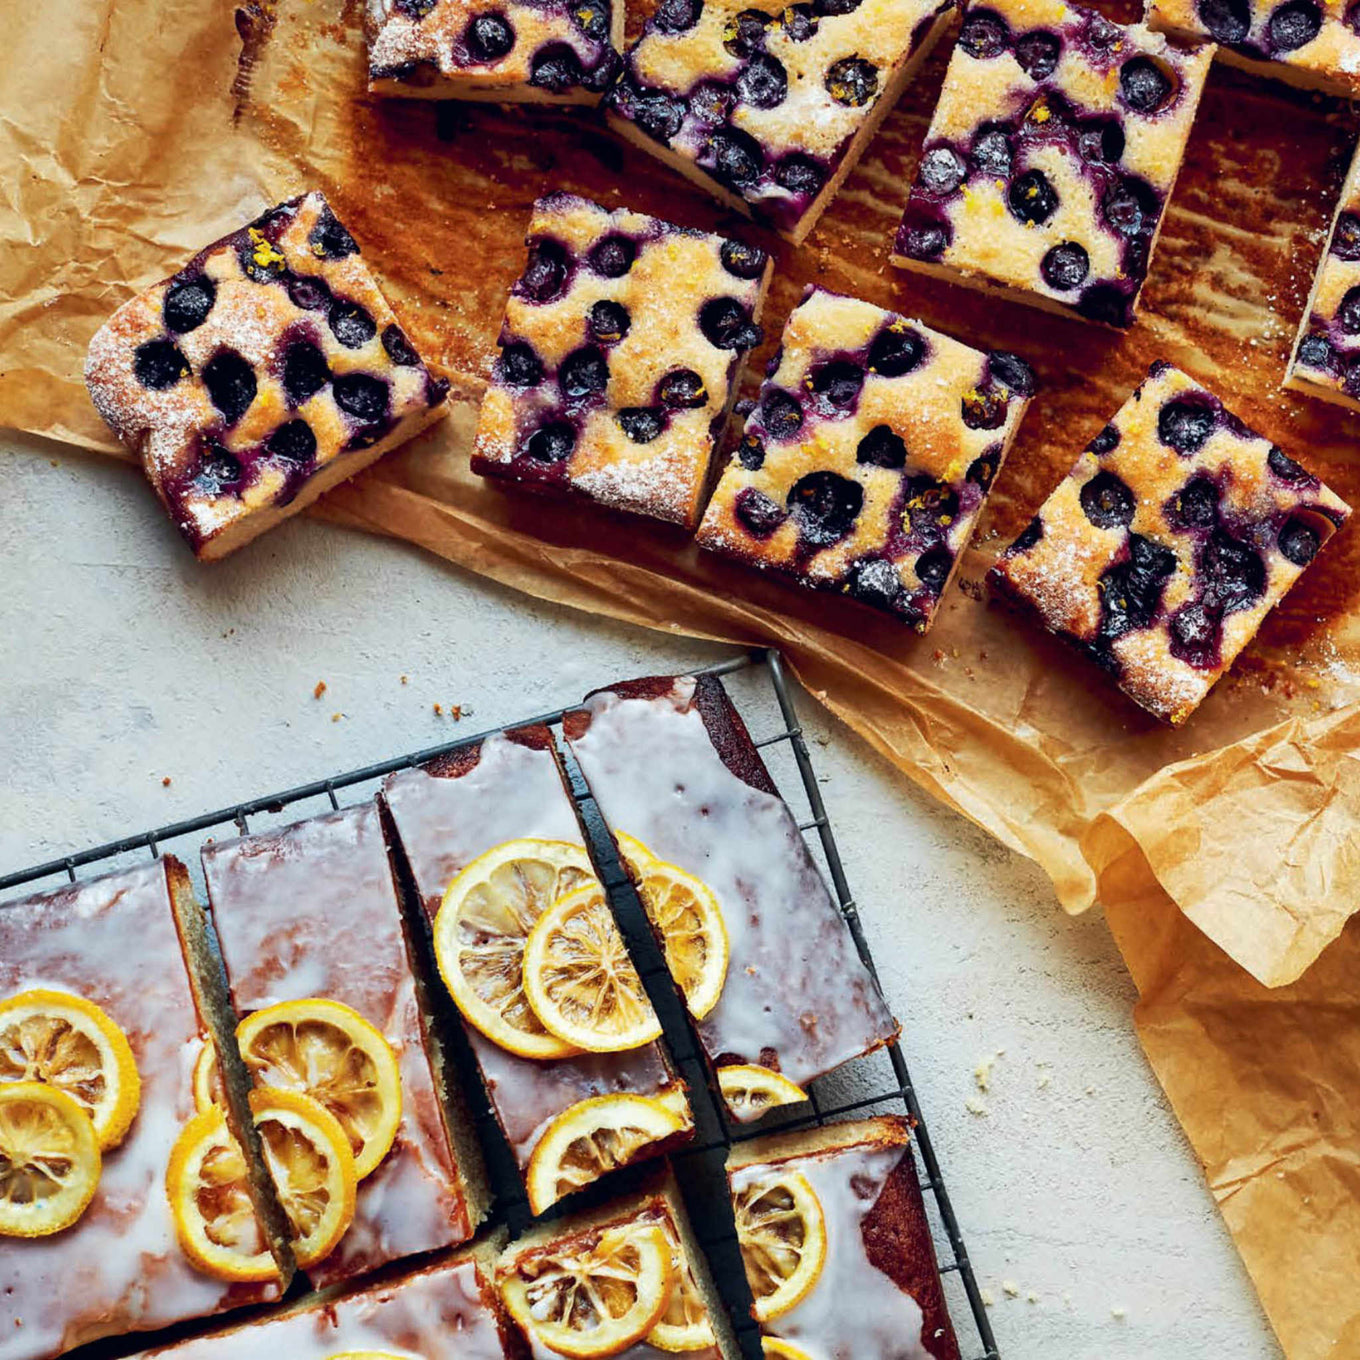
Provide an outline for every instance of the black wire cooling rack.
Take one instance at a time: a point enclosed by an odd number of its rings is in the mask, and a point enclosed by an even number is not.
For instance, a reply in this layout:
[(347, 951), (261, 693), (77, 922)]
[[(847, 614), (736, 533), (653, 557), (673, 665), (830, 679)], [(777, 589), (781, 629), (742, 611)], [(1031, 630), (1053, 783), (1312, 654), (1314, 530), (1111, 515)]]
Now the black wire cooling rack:
[[(562, 741), (571, 790), (619, 919), (663, 1026), (674, 1064), (689, 1083), (697, 1130), (696, 1141), (671, 1157), (690, 1212), (746, 1357), (761, 1360), (759, 1333), (751, 1313), (722, 1166), (732, 1145), (767, 1134), (824, 1124), (842, 1118), (905, 1110), (914, 1127), (913, 1145), (941, 1273), (963, 1360), (999, 1360), (999, 1350), (904, 1057), (897, 1040), (811, 1084), (809, 1105), (774, 1112), (754, 1127), (729, 1124), (680, 997), (585, 782)], [(61, 876), (77, 882), (79, 870), (97, 866), (102, 873), (174, 849), (197, 876), (199, 841), (183, 847), (177, 842), (229, 829), (248, 835), (252, 819), (288, 820), (341, 806), (339, 792), (377, 786), (383, 778), (511, 728), (538, 722), (555, 728), (569, 709), (561, 709), (147, 831), (0, 877), (0, 894)], [(807, 816), (798, 824), (828, 879), (863, 963), (878, 978), (779, 653), (763, 648), (693, 672), (721, 676), (762, 669), (770, 682), (763, 706), (775, 713), (774, 730), (733, 694), (778, 787), (780, 750), (801, 787)], [(484, 1096), (459, 1025), (436, 1013), (442, 1037), (463, 1072), (497, 1196), (493, 1215), (517, 1233), (531, 1217), (515, 1165)], [(646, 1163), (614, 1175), (554, 1213), (572, 1213), (584, 1203), (602, 1202), (647, 1179)], [(71, 1358), (122, 1354), (134, 1341), (125, 1337), (83, 1348)], [(145, 1333), (134, 1340), (138, 1350), (156, 1342)], [(779, 791), (797, 812), (798, 804), (782, 786)], [(418, 957), (429, 943), (416, 940)]]

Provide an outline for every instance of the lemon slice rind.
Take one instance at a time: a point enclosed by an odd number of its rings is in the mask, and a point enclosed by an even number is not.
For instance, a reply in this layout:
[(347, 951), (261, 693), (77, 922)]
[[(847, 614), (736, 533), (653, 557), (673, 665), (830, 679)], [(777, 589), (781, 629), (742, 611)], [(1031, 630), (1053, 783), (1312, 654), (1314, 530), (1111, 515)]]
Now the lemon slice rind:
[(776, 1171), (743, 1187), (733, 1196), (738, 1238), (754, 1300), (752, 1312), (758, 1322), (767, 1323), (792, 1311), (815, 1287), (826, 1261), (827, 1244), (825, 1218), (815, 1190), (802, 1174), (791, 1170)]
[(773, 1109), (807, 1101), (809, 1097), (806, 1091), (779, 1073), (758, 1064), (734, 1064), (717, 1068), (716, 1074), (721, 1095), (729, 1111), (738, 1122), (753, 1122)]
[(0, 1237), (38, 1238), (50, 1236), (74, 1225), (86, 1211), (97, 1189), (103, 1167), (98, 1137), (86, 1109), (66, 1091), (42, 1082), (16, 1082), (0, 1085)]

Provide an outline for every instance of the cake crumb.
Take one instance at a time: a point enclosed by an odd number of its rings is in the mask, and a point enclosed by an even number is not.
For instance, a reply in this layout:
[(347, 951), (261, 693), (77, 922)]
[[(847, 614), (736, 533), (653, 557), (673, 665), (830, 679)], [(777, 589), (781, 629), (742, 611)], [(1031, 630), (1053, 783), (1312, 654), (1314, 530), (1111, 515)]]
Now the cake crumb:
[(1002, 1288), (1007, 1297), (1011, 1298), (1015, 1298), (1019, 1296), (1020, 1290), (1018, 1284), (1012, 1280), (1007, 1279), (1002, 1281)]
[(1040, 1300), (1040, 1296), (1036, 1291), (1030, 1290), (1026, 1296), (1027, 1301), (1032, 1304), (1038, 1304)]
[(403, 673), (400, 677), (400, 683), (404, 686), (409, 684), (409, 676)]
[(977, 1117), (986, 1117), (989, 1113), (988, 1107), (975, 1097), (970, 1096), (965, 1099), (964, 1104), (969, 1113)]
[(995, 1305), (995, 1297), (992, 1291), (988, 1287), (983, 1287), (980, 1291), (980, 1296), (985, 1307), (992, 1307)]
[(342, 712), (336, 711), (331, 716), (331, 720), (334, 724), (340, 722), (345, 716)]
[(979, 1091), (986, 1093), (990, 1090), (992, 1071), (993, 1066), (1004, 1054), (1004, 1050), (997, 1050), (993, 1055), (980, 1061), (974, 1069), (974, 1079)]
[(162, 787), (168, 787), (172, 784), (171, 776), (163, 776), (161, 781)]
[(443, 708), (441, 704), (436, 701), (433, 705), (433, 714), (438, 717), (443, 715)]
[(454, 722), (461, 721), (464, 715), (464, 710), (462, 705), (450, 705), (448, 709), (448, 715)]
[(1111, 1316), (1115, 1319), (1121, 1321), (1127, 1317), (1127, 1312), (1125, 1308), (1121, 1306), (1116, 1306), (1111, 1308)]
[(313, 691), (313, 698), (319, 700), (327, 690), (327, 683), (323, 680), (318, 680)]

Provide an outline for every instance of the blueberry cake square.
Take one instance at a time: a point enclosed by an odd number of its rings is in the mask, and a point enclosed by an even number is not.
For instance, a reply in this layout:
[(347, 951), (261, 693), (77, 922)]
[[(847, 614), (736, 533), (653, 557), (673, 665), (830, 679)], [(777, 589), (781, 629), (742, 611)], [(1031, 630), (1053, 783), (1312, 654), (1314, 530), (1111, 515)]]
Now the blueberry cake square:
[(898, 616), (923, 633), (929, 627), (1036, 386), (1027, 363), (1006, 351), (985, 354), (890, 311), (813, 287), (789, 316), (779, 350), (735, 453), (719, 482), (698, 534), (700, 545), (737, 560), (782, 574), (808, 587), (840, 591)]
[(624, 33), (624, 5), (618, 0), (367, 0), (365, 19), (369, 48), (369, 91), (411, 98), (583, 104), (596, 103), (616, 75)]
[(1178, 174), (1213, 52), (1211, 45), (1183, 50), (1141, 25), (1118, 26), (1093, 11), (1058, 0), (998, 0), (993, 4), (968, 4), (891, 259), (898, 265), (1118, 328), (1131, 325), (1165, 209)]
[(605, 100), (612, 124), (625, 136), (743, 212), (755, 212), (796, 244), (804, 240), (946, 24), (954, 0), (819, 0), (785, 5), (784, 0), (662, 0), (625, 59), (623, 76)]
[(199, 559), (220, 558), (301, 509), (443, 415), (448, 383), (433, 376), (402, 330), (359, 253), (359, 246), (317, 191), (278, 206), (242, 229), (204, 249), (178, 273), (128, 301), (98, 330), (89, 346), (84, 374), (94, 404), (113, 432), (141, 457), (148, 479)]
[(1139, 388), (1090, 444), (1032, 521), (991, 570), (991, 582), (1035, 611), (1048, 629), (1075, 642), (1112, 675), (1131, 698), (1159, 717), (1176, 724), (1186, 720), (1255, 634), (1265, 618), (1350, 514), (1350, 506), (1281, 450), (1252, 431), (1192, 378), (1160, 361)]
[(500, 353), (483, 403), (472, 460), (473, 471), (544, 491), (571, 492), (606, 505), (693, 528), (699, 515), (713, 449), (727, 422), (745, 352), (762, 339), (758, 320), (769, 278), (770, 258), (755, 247), (624, 210), (613, 211), (560, 192), (538, 201), (529, 226), (527, 268), (512, 289), (499, 341)]
[(1150, 27), (1189, 40), (1209, 40), (1221, 44), (1216, 55), (1227, 64), (1305, 88), (1317, 89), (1352, 98), (1360, 94), (1360, 8), (1346, 0), (1328, 0), (1327, 5), (1312, 0), (1147, 0), (1145, 16)]
[(1327, 251), (1319, 266), (1291, 356), (1285, 387), (1360, 410), (1360, 153), (1356, 154), (1348, 173), (1335, 214)]

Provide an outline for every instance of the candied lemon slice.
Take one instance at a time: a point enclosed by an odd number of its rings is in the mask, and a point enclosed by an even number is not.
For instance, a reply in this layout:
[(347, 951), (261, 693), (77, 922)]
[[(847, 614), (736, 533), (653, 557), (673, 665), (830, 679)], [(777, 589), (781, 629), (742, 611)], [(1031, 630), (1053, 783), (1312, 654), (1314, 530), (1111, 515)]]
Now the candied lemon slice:
[(550, 1123), (533, 1149), (526, 1172), (528, 1197), (533, 1212), (538, 1215), (557, 1200), (595, 1181), (602, 1175), (633, 1160), (648, 1145), (684, 1132), (690, 1122), (683, 1095), (678, 1091), (663, 1097), (647, 1097), (624, 1092), (589, 1098), (571, 1105)]
[(759, 1322), (770, 1322), (793, 1309), (814, 1287), (825, 1263), (827, 1244), (824, 1215), (817, 1195), (805, 1177), (795, 1171), (776, 1171), (739, 1189), (733, 1196), (737, 1231), (747, 1275), (755, 1300), (753, 1314)]
[(101, 1150), (109, 1150), (123, 1141), (140, 1105), (140, 1080), (133, 1051), (124, 1032), (100, 1007), (76, 994), (35, 988), (0, 1001), (0, 1083), (39, 1081), (64, 1091), (86, 1111), (94, 1126)]
[(806, 1352), (779, 1338), (767, 1337), (762, 1339), (762, 1348), (764, 1357), (768, 1360), (811, 1360)]
[(523, 954), (529, 934), (544, 911), (562, 896), (597, 879), (584, 848), (567, 842), (525, 838), (499, 844), (464, 868), (448, 886), (433, 926), (434, 946), (440, 974), (465, 1019), (494, 1043), (519, 1056), (541, 1059), (564, 1058), (578, 1051), (542, 1027), (523, 991)]
[(521, 1259), (499, 1285), (507, 1307), (532, 1340), (556, 1354), (578, 1360), (616, 1355), (647, 1337), (665, 1313), (676, 1283), (672, 1246), (659, 1225), (633, 1223), (605, 1230), (591, 1243), (546, 1250)]
[(194, 1066), (192, 1082), (195, 1107), (199, 1113), (224, 1104), (224, 1095), (214, 1046), (210, 1039), (204, 1039)]
[(773, 1070), (759, 1065), (735, 1064), (717, 1068), (717, 1078), (722, 1097), (733, 1117), (740, 1122), (748, 1122), (759, 1118), (773, 1108), (804, 1102), (809, 1098), (805, 1090)]
[(352, 1008), (327, 998), (282, 1002), (253, 1013), (239, 1024), (237, 1034), (241, 1055), (259, 1087), (300, 1092), (315, 1098), (337, 1119), (349, 1138), (359, 1180), (373, 1172), (392, 1147), (402, 1116), (402, 1094), (397, 1056), (379, 1030)]
[(657, 1349), (675, 1353), (706, 1349), (717, 1346), (716, 1336), (697, 1283), (675, 1235), (668, 1229), (663, 1229), (671, 1246), (676, 1279), (676, 1284), (663, 1317), (646, 1337), (647, 1344)]
[(583, 886), (559, 899), (540, 916), (526, 943), (523, 962), (523, 988), (533, 1012), (547, 1031), (574, 1048), (589, 1052), (618, 1052), (639, 1048), (657, 1039), (662, 1030), (599, 882)]
[(59, 1232), (77, 1222), (88, 1206), (99, 1183), (102, 1165), (98, 1136), (85, 1108), (63, 1089), (40, 1082), (16, 1082), (0, 1085), (0, 1236), (41, 1237)]

